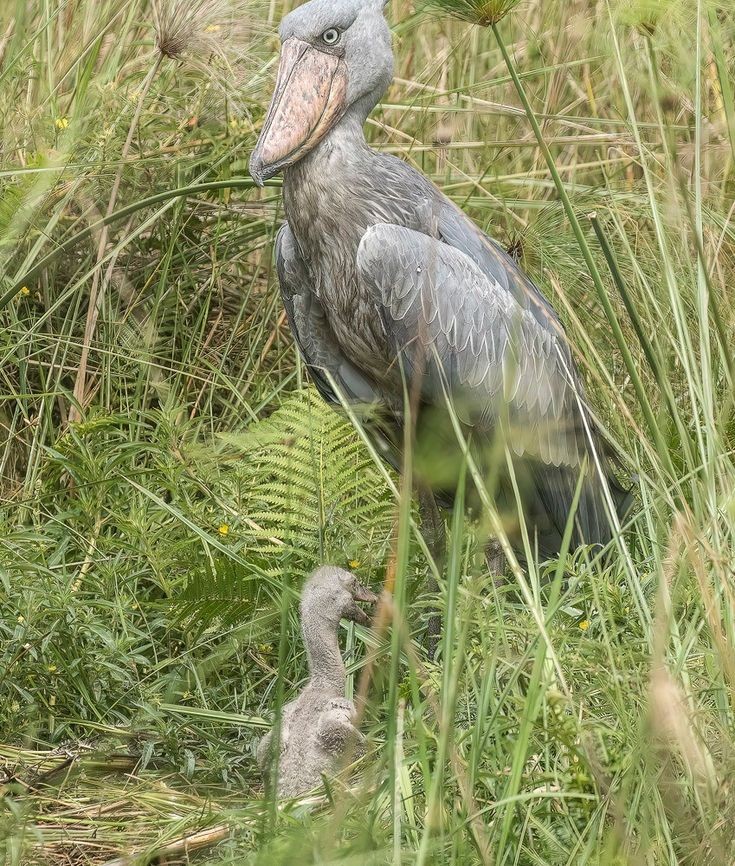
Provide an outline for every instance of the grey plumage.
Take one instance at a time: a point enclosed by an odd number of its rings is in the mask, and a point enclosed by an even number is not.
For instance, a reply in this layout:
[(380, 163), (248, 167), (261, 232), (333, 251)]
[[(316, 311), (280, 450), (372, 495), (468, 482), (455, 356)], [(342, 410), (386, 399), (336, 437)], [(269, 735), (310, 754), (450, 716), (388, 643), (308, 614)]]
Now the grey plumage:
[[(345, 697), (345, 670), (340, 651), (337, 635), (340, 619), (346, 618), (368, 625), (369, 619), (356, 601), (375, 601), (377, 597), (359, 583), (353, 574), (335, 567), (324, 566), (314, 572), (305, 585), (300, 606), (302, 632), (308, 655), (310, 679), (297, 698), (284, 706), (281, 719), (280, 744), (276, 793), (278, 797), (294, 797), (307, 793), (320, 785), (324, 774), (331, 775), (342, 768), (345, 759), (354, 759), (363, 753), (365, 739), (354, 723), (356, 716), (354, 704)], [(260, 740), (256, 758), (267, 780), (270, 774), (273, 737), (270, 732)]]
[[(393, 443), (393, 458), (401, 436), (404, 375), (410, 392), (419, 390), (421, 411), (417, 433), (429, 428), (444, 457), (457, 442), (447, 422), (445, 390), (476, 448), (500, 435), (508, 448), (521, 489), (522, 510), (543, 556), (558, 552), (580, 471), (585, 472), (571, 545), (608, 542), (612, 531), (596, 461), (600, 464), (620, 515), (627, 509), (630, 499), (609, 470), (608, 451), (587, 413), (582, 385), (559, 319), (549, 302), (507, 254), (422, 175), (402, 161), (369, 148), (361, 131), (367, 115), (381, 96), (393, 69), (389, 35), (380, 0), (313, 0), (287, 16), (281, 28), (283, 40), (302, 41), (318, 52), (326, 50), (319, 42), (323, 28), (339, 28), (341, 41), (327, 50), (340, 52), (340, 75), (346, 76), (346, 95), (337, 119), (319, 140), (282, 159), (275, 170), (284, 170), (284, 207), (288, 222), (277, 238), (277, 265), (283, 297), (294, 337), (322, 395), (337, 403), (329, 375), (352, 402), (376, 404), (382, 408), (381, 432)], [(516, 506), (506, 470), (499, 477), (498, 503), (510, 511)], [(251, 167), (256, 179), (272, 173), (256, 150)], [(444, 484), (443, 495), (451, 499), (451, 481)]]

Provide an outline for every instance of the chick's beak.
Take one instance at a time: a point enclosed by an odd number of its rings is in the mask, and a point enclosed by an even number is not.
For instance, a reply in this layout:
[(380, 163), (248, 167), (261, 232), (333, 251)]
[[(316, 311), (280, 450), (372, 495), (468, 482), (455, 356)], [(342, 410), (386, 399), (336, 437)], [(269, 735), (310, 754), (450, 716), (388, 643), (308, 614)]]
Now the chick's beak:
[(341, 117), (346, 107), (347, 74), (345, 62), (337, 55), (324, 52), (295, 37), (291, 37), (283, 43), (275, 90), (259, 138), (250, 160), (250, 174), (258, 185), (262, 186), (266, 180), (297, 161), (314, 148)]
[(378, 596), (366, 587), (359, 583), (355, 583), (352, 592), (355, 601), (351, 603), (349, 610), (346, 614), (346, 618), (350, 619), (359, 624), (369, 626), (371, 621), (367, 613), (356, 603), (358, 601), (373, 604), (378, 601)]
[(373, 604), (378, 601), (378, 596), (368, 588), (358, 582), (356, 582), (353, 593), (356, 600)]

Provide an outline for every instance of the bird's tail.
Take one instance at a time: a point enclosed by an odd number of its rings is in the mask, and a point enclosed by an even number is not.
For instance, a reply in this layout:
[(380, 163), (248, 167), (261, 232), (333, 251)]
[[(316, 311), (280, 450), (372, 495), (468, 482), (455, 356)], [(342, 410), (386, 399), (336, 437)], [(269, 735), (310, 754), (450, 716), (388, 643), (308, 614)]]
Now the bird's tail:
[[(579, 479), (579, 470), (571, 467), (536, 464), (531, 468), (524, 505), (527, 522), (535, 532), (535, 541), (542, 559), (559, 555), (568, 519), (573, 507)], [(612, 540), (615, 529), (609, 515), (603, 483), (596, 468), (587, 467), (581, 485), (569, 548), (573, 550), (583, 545), (606, 545)], [(633, 493), (621, 484), (609, 467), (605, 466), (605, 478), (618, 519), (624, 521), (633, 504)]]

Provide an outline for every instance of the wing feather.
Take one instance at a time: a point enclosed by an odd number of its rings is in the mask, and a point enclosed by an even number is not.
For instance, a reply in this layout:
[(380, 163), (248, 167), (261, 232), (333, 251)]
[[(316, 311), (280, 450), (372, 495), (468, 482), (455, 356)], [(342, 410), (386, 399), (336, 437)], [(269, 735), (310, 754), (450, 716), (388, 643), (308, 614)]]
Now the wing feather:
[(580, 383), (574, 378), (570, 354), (556, 320), (546, 322), (538, 308), (532, 308), (510, 290), (507, 275), (503, 281), (484, 271), (472, 256), (437, 239), (402, 226), (381, 224), (371, 227), (362, 238), (357, 257), (358, 274), (387, 314), (390, 331), (410, 376), (421, 376), (423, 398), (432, 402), (443, 400), (441, 377), (446, 377), (453, 395), (462, 406), (463, 420), (476, 426), (494, 427), (505, 417), (515, 429), (508, 441), (518, 455), (529, 453), (550, 465), (579, 466), (584, 448), (578, 440)]

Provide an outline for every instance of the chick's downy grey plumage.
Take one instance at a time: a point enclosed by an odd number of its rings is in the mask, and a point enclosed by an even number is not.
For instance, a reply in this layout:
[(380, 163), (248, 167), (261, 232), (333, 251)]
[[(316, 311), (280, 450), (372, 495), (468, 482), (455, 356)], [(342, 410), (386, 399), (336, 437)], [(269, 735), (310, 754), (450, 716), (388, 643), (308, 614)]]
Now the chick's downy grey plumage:
[[(281, 24), (282, 58), (272, 103), (250, 166), (258, 183), (282, 170), (286, 222), (278, 236), (276, 258), (282, 294), (291, 329), (319, 390), (327, 400), (338, 402), (332, 382), (352, 401), (382, 406), (388, 438), (400, 444), (405, 376), (409, 392), (420, 394), (417, 453), (420, 461), (422, 431), (427, 431), (429, 462), (445, 461), (458, 444), (446, 410), (447, 394), (475, 447), (501, 433), (511, 455), (527, 523), (542, 555), (558, 552), (579, 477), (583, 473), (572, 544), (607, 543), (613, 531), (604, 499), (603, 475), (619, 514), (625, 513), (630, 500), (609, 469), (607, 450), (588, 414), (580, 379), (559, 319), (548, 301), (505, 251), (484, 233), (422, 174), (395, 157), (371, 150), (363, 134), (364, 122), (392, 79), (393, 57), (382, 0), (312, 0), (288, 15)], [(512, 510), (516, 504), (510, 475), (503, 466), (497, 490), (498, 504)], [(449, 467), (442, 492), (451, 497), (454, 480)]]
[[(338, 642), (339, 621), (344, 618), (367, 625), (370, 620), (357, 602), (373, 602), (378, 598), (360, 583), (352, 573), (326, 565), (315, 571), (305, 585), (300, 604), (301, 626), (309, 664), (310, 678), (298, 697), (284, 707), (281, 720), (280, 751), (277, 772), (277, 797), (295, 797), (311, 791), (321, 783), (323, 774), (330, 775), (339, 770), (345, 759), (358, 757), (364, 749), (364, 738), (354, 723), (356, 714), (354, 704), (345, 697), (345, 670)], [(261, 741), (258, 748), (258, 761), (267, 780), (270, 776), (273, 736), (270, 732)]]

